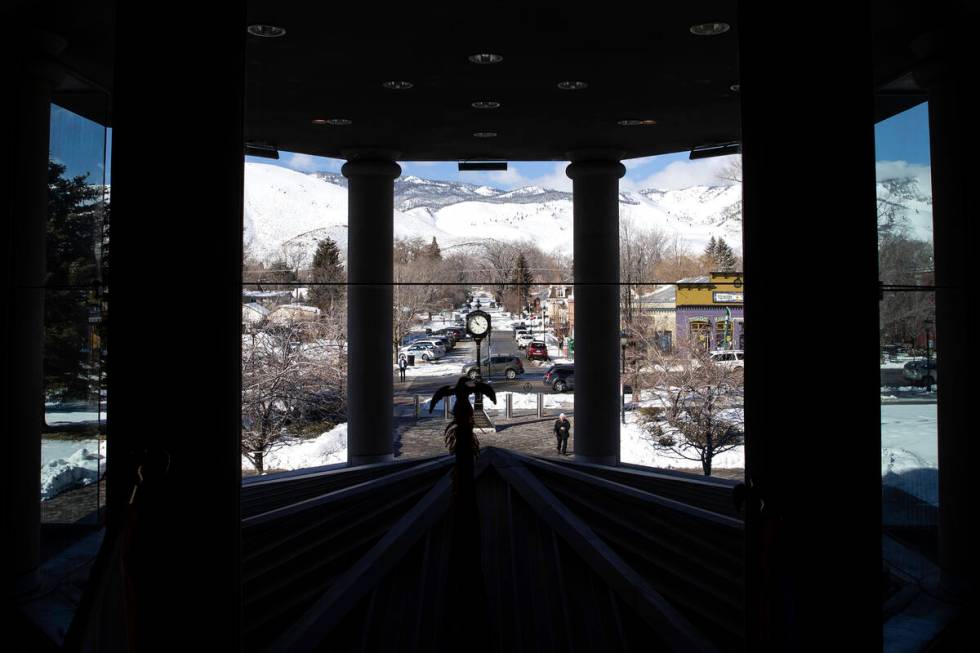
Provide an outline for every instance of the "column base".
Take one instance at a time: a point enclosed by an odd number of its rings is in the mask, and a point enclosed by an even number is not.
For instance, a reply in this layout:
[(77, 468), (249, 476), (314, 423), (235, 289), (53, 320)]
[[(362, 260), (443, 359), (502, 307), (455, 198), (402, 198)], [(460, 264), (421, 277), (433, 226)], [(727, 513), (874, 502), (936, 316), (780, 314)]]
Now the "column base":
[(348, 462), (348, 466), (357, 466), (382, 463), (388, 463), (393, 462), (394, 457), (393, 454), (381, 454), (379, 455), (368, 455), (350, 456)]
[(619, 462), (615, 456), (589, 456), (576, 453), (575, 452), (574, 457), (575, 462), (608, 466), (618, 466)]

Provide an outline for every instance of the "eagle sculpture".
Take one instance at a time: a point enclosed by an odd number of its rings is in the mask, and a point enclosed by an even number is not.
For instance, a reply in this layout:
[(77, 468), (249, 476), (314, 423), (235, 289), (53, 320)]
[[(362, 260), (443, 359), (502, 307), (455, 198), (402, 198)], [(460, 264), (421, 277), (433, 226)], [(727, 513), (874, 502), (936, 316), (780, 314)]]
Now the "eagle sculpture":
[(455, 387), (447, 385), (440, 388), (435, 392), (429, 403), (429, 413), (433, 411), (435, 405), (441, 400), (447, 401), (452, 395), (456, 400), (453, 410), (454, 418), (445, 430), (445, 443), (451, 453), (455, 453), (456, 459), (453, 481), (454, 494), (458, 491), (457, 480), (461, 477), (467, 485), (472, 485), (473, 461), (479, 454), (479, 443), (474, 433), (474, 412), (469, 400), (470, 394), (479, 393), (485, 395), (492, 403), (496, 403), (495, 393), (492, 387), (481, 381), (473, 380), (466, 377), (460, 377)]

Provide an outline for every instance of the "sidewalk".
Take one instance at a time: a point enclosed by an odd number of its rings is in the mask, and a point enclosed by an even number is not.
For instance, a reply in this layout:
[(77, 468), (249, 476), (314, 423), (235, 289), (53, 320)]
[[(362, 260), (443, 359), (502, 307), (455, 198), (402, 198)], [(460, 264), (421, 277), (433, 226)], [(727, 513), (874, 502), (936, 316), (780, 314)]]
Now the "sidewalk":
[[(497, 433), (478, 435), (481, 447), (494, 446), (511, 449), (525, 454), (556, 458), (563, 458), (557, 453), (553, 427), (557, 414), (540, 418), (529, 416), (511, 418), (491, 417), (497, 429)], [(433, 417), (427, 416), (416, 419), (410, 415), (395, 418), (397, 437), (394, 445), (395, 457), (406, 456), (415, 457), (436, 455), (447, 452), (444, 439), (444, 430), (449, 422), (443, 420), (441, 416)], [(574, 411), (565, 411), (572, 425), (572, 429), (567, 448), (568, 457), (574, 453)]]

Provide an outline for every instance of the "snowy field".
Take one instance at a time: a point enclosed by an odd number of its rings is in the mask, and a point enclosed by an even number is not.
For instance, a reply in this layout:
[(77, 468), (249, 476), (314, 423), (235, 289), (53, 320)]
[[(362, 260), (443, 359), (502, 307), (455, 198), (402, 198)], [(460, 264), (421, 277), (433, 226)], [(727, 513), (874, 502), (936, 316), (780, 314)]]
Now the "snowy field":
[[(884, 484), (902, 489), (934, 505), (938, 505), (938, 459), (936, 403), (890, 405), (887, 390), (925, 393), (924, 388), (883, 388), (881, 412), (881, 476)], [(67, 440), (41, 438), (41, 499), (48, 499), (66, 490), (93, 483), (106, 470), (105, 443), (92, 439)], [(341, 424), (313, 439), (292, 441), (265, 455), (266, 469), (291, 470), (347, 462), (347, 439), (346, 424)], [(621, 458), (623, 462), (646, 466), (699, 472), (700, 462), (678, 458), (669, 451), (654, 446), (636, 421), (636, 412), (627, 410), (627, 422), (621, 429)], [(66, 406), (52, 404), (47, 407), (46, 418), (49, 424), (97, 423), (100, 414), (81, 405), (72, 410)], [(487, 407), (502, 413), (508, 396), (512, 394), (514, 410), (533, 410), (536, 406), (536, 393), (500, 392), (496, 406), (488, 403)], [(409, 369), (409, 375), (455, 376), (459, 374), (460, 363), (420, 365)], [(545, 394), (544, 405), (549, 411), (574, 409), (575, 394)], [(743, 451), (740, 447), (716, 457), (713, 468), (744, 468)], [(838, 449), (814, 456), (814, 460), (823, 460), (844, 454)], [(253, 470), (251, 465), (243, 456), (242, 470)], [(645, 399), (640, 405), (655, 405), (655, 400)], [(632, 406), (632, 397), (627, 394), (627, 405)]]
[(40, 470), (40, 496), (42, 501), (49, 499), (65, 491), (96, 482), (105, 471), (106, 442), (95, 440), (50, 440), (42, 439), (41, 445), (42, 463)]

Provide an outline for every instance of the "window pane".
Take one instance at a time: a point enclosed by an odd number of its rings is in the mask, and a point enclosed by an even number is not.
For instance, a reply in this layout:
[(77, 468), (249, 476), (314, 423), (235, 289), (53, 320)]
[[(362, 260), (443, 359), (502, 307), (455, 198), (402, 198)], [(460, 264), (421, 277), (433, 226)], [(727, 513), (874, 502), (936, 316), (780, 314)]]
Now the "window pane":
[(623, 207), (620, 214), (621, 324), (626, 343), (623, 382), (624, 422), (621, 439), (621, 461), (627, 463), (739, 480), (744, 476), (743, 409), (744, 286), (741, 271), (741, 160), (737, 155), (698, 161), (683, 161), (673, 155), (652, 158), (650, 162), (661, 170), (654, 178), (668, 188), (639, 190), (639, 195), (666, 215), (662, 222), (643, 221), (644, 205)]
[[(245, 167), (244, 263), (242, 293), (242, 474), (250, 475), (316, 467), (347, 462), (346, 422), (347, 404), (346, 291), (346, 190), (339, 175), (322, 171), (307, 173), (246, 158)], [(324, 159), (324, 167), (339, 169), (339, 162)]]
[(932, 229), (932, 208), (927, 105), (922, 104), (876, 125), (879, 271), (882, 289), (879, 305), (881, 378), (881, 453), (883, 556), (889, 582), (884, 598), (886, 616), (891, 616), (896, 597), (915, 589), (915, 583), (923, 579), (921, 570), (938, 560), (938, 512), (939, 508), (937, 403), (939, 378), (936, 345), (935, 304)]
[(69, 544), (82, 530), (60, 526), (53, 530), (49, 524), (101, 525), (105, 496), (107, 397), (105, 371), (106, 352), (105, 325), (108, 303), (105, 282), (108, 257), (109, 180), (106, 171), (108, 130), (101, 124), (61, 107), (59, 101), (90, 108), (105, 107), (108, 99), (102, 93), (74, 94), (68, 98), (57, 95), (51, 109), (47, 236), (47, 289), (43, 290), (45, 323), (43, 368), (45, 413), (41, 436), (40, 492), (42, 523), (42, 552), (45, 557)]
[[(905, 348), (883, 347), (881, 358), (881, 431), (883, 527), (886, 534), (936, 562), (937, 553), (937, 520), (939, 506), (937, 404), (939, 377), (939, 361), (935, 352), (937, 336), (932, 319), (925, 318), (909, 327), (914, 334)], [(925, 303), (931, 304), (934, 292), (916, 292)]]

